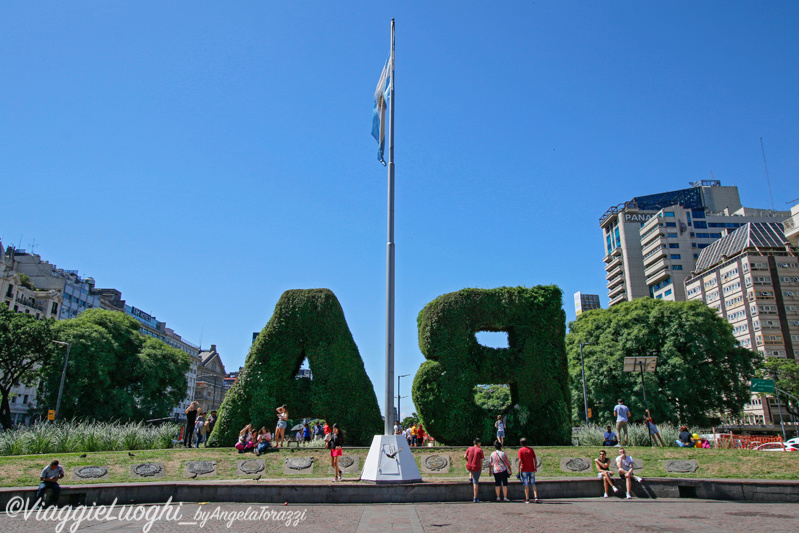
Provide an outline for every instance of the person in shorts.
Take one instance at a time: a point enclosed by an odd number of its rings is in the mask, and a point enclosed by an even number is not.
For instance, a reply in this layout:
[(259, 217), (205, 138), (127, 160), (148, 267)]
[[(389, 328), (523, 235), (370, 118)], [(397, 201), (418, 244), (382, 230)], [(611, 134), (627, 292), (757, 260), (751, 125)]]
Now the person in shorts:
[(616, 426), (619, 443), (622, 443), (622, 431), (624, 434), (624, 438), (623, 445), (627, 445), (628, 436), (628, 432), (627, 428), (629, 419), (631, 413), (629, 408), (623, 404), (623, 400), (620, 398), (617, 405), (614, 409), (613, 412), (616, 417)]
[(535, 503), (539, 503), (535, 481), (535, 474), (537, 470), (536, 464), (537, 460), (534, 450), (528, 446), (526, 438), (521, 438), (520, 443), (521, 447), (518, 452), (519, 468), (520, 478), (524, 486), (525, 496), (525, 503), (530, 503), (529, 498), (529, 486), (531, 485), (533, 490)]
[(510, 501), (507, 496), (508, 488), (508, 481), (512, 471), (510, 462), (506, 454), (502, 450), (502, 445), (499, 441), (495, 441), (495, 450), (490, 457), (490, 469), (495, 479), (496, 500), (501, 502), (500, 495), (500, 486), (502, 489), (505, 503)]
[(286, 404), (276, 408), (277, 416), (278, 420), (275, 432), (275, 439), (276, 447), (282, 447), (284, 443), (285, 436), (285, 432), (287, 428), (288, 422), (288, 412)]
[(502, 415), (498, 415), (497, 420), (494, 425), (497, 430), (497, 439), (499, 443), (504, 445), (504, 442), (506, 425)]
[(649, 410), (647, 408), (646, 415), (643, 421), (647, 426), (649, 430), (649, 434), (653, 437), (656, 445), (659, 440), (660, 446), (664, 447), (665, 445), (657, 427), (654, 423)]
[(604, 498), (608, 498), (608, 487), (612, 488), (613, 492), (617, 494), (618, 490), (614, 485), (612, 479), (612, 474), (609, 469), (610, 467), (610, 461), (605, 450), (601, 450), (599, 457), (595, 461), (599, 479), (603, 480), (604, 490)]
[(481, 441), (479, 438), (475, 438), (473, 442), (473, 446), (468, 448), (463, 458), (466, 460), (466, 468), (469, 473), (469, 480), (473, 485), (473, 502), (478, 503), (478, 486), (484, 459), (484, 453), (481, 447)]

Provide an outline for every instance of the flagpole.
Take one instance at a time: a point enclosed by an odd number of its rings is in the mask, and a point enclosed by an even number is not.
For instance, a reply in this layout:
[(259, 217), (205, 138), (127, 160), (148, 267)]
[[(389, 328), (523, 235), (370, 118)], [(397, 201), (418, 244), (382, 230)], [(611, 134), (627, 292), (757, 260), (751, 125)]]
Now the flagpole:
[(393, 388), (394, 376), (394, 340), (395, 282), (395, 254), (394, 231), (394, 186), (395, 180), (394, 147), (394, 47), (395, 22), (393, 18), (391, 24), (391, 35), (389, 105), (389, 129), (388, 142), (389, 146), (388, 173), (388, 199), (387, 262), (386, 321), (387, 330), (386, 337), (386, 372), (385, 395), (385, 422), (384, 427), (385, 435), (392, 435), (394, 422), (394, 392)]

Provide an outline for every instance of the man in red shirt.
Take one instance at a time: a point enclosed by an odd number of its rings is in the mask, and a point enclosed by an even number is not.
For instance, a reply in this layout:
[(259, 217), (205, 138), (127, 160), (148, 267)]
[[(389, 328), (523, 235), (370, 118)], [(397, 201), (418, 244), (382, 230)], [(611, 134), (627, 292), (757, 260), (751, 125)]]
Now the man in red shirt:
[(425, 442), (425, 437), (426, 433), (421, 425), (417, 428), (417, 445), (420, 446), (424, 446)]
[(520, 478), (524, 486), (525, 496), (525, 503), (529, 503), (529, 486), (532, 485), (535, 500), (535, 504), (539, 502), (535, 483), (536, 461), (536, 456), (534, 450), (528, 446), (525, 437), (520, 440), (521, 447), (518, 452)]
[(474, 446), (470, 447), (467, 449), (464, 457), (466, 461), (466, 468), (469, 473), (469, 480), (473, 485), (473, 502), (478, 503), (478, 485), (484, 459), (484, 453), (481, 447), (481, 440), (478, 438), (474, 438)]

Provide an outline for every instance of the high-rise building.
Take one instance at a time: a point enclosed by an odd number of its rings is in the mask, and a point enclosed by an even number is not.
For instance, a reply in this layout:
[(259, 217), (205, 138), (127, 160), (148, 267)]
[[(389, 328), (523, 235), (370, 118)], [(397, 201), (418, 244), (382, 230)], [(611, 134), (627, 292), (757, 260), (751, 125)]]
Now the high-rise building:
[[(799, 247), (799, 203), (796, 203), (791, 209), (791, 216), (783, 222), (786, 239), (795, 247)], [(795, 201), (799, 202), (799, 198)]]
[(584, 294), (578, 291), (574, 295), (575, 316), (580, 316), (585, 311), (601, 308), (598, 295), (590, 294)]
[[(731, 323), (735, 337), (743, 347), (757, 351), (765, 357), (795, 358), (799, 343), (799, 260), (795, 247), (786, 243), (782, 223), (748, 223), (707, 247), (700, 253), (695, 269), (684, 282), (687, 299), (703, 301)], [(758, 423), (779, 423), (779, 413), (776, 400), (754, 398), (745, 408), (745, 415), (749, 422)], [(782, 416), (789, 416), (785, 410)]]
[(609, 301), (610, 306), (637, 298), (646, 297), (682, 300), (682, 279), (691, 271), (700, 250), (745, 223), (768, 220), (781, 222), (786, 212), (776, 212), (742, 207), (737, 186), (722, 186), (719, 180), (706, 180), (694, 183), (690, 188), (634, 198), (607, 210), (600, 220), (606, 254), (604, 258)]

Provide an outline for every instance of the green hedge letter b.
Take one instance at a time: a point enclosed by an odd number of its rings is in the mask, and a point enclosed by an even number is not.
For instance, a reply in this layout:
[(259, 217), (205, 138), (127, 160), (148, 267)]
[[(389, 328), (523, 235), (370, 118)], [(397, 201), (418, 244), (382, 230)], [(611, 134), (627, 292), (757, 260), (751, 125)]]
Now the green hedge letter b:
[[(494, 424), (498, 414), (507, 414), (506, 444), (516, 444), (524, 436), (530, 444), (561, 445), (570, 443), (570, 402), (565, 344), (565, 314), (562, 308), (562, 293), (557, 286), (537, 286), (532, 288), (465, 289), (440, 296), (425, 306), (418, 316), (418, 331), (420, 348), (426, 359), (415, 376), (412, 391), (413, 401), (428, 433), (442, 443), (452, 445), (468, 445), (478, 436), (486, 443), (493, 442), (496, 435)], [(488, 411), (475, 404), (475, 387), (480, 384), (506, 384), (510, 386), (511, 405), (503, 411)], [(489, 348), (478, 343), (475, 336), (480, 331), (507, 332), (509, 348)]]

